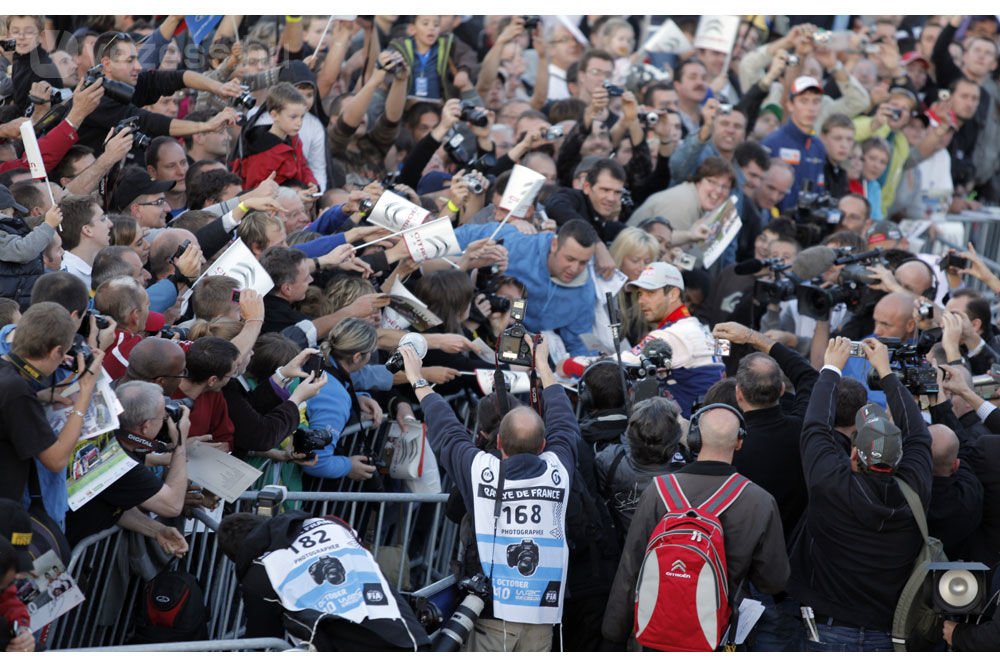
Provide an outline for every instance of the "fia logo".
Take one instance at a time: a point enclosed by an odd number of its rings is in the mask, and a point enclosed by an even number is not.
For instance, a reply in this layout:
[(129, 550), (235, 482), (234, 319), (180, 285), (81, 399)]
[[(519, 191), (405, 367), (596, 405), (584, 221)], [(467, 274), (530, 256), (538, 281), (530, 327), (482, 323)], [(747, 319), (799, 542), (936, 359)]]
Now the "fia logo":
[(384, 597), (383, 593), (379, 590), (375, 589), (370, 589), (365, 592), (366, 601), (370, 603), (379, 603), (383, 601)]
[(545, 594), (545, 602), (549, 604), (556, 604), (558, 600), (558, 593), (554, 590), (548, 590)]
[(494, 480), (494, 476), (493, 471), (489, 468), (484, 468), (481, 474), (481, 478), (483, 482), (489, 484)]

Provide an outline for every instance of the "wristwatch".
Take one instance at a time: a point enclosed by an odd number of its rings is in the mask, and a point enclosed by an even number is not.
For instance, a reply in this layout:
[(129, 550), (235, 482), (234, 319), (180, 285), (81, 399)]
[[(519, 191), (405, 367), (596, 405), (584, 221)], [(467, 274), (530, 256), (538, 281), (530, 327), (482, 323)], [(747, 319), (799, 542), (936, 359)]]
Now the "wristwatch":
[(426, 379), (421, 377), (411, 384), (414, 390), (427, 387), (431, 384), (426, 380)]

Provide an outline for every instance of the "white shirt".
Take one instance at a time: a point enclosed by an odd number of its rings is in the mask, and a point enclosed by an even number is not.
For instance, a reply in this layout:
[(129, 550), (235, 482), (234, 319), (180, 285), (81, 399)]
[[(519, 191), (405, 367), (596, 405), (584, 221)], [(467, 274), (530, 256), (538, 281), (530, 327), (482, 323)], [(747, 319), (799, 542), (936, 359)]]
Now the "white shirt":
[(70, 251), (65, 251), (61, 267), (62, 270), (81, 279), (86, 285), (89, 291), (91, 287), (91, 282), (92, 266), (88, 264), (81, 258)]
[(551, 63), (548, 66), (549, 75), (548, 92), (548, 100), (557, 100), (571, 97), (566, 80), (566, 71)]

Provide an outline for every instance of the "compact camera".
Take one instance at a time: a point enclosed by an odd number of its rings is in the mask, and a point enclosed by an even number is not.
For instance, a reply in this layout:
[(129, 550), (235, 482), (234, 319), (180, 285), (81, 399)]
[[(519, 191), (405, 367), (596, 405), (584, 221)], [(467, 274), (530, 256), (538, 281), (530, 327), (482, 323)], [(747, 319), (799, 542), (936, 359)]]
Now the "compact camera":
[(612, 84), (610, 81), (606, 80), (602, 83), (604, 88), (607, 92), (610, 97), (620, 97), (624, 94), (625, 90), (623, 87)]

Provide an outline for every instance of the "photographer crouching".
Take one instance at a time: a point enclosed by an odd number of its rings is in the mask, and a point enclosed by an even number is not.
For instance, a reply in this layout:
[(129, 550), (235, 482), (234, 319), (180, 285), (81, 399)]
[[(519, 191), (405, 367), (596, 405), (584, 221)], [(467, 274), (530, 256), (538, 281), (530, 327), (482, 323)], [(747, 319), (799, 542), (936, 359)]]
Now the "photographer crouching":
[(568, 556), (565, 528), (566, 505), (571, 477), (577, 461), (576, 443), (581, 436), (569, 401), (548, 364), (548, 346), (544, 339), (531, 346), (542, 387), (543, 418), (531, 408), (523, 407), (509, 411), (501, 420), (496, 443), (501, 457), (479, 450), (465, 426), (458, 419), (449, 404), (432, 390), (422, 375), (422, 362), (410, 347), (401, 347), (407, 377), (422, 405), (428, 429), (428, 441), (434, 444), (440, 465), (459, 488), (467, 511), (473, 516), (481, 568), (492, 584), (492, 618), (480, 616), (464, 649), (475, 651), (549, 651), (552, 645), (552, 625), (561, 622)]

